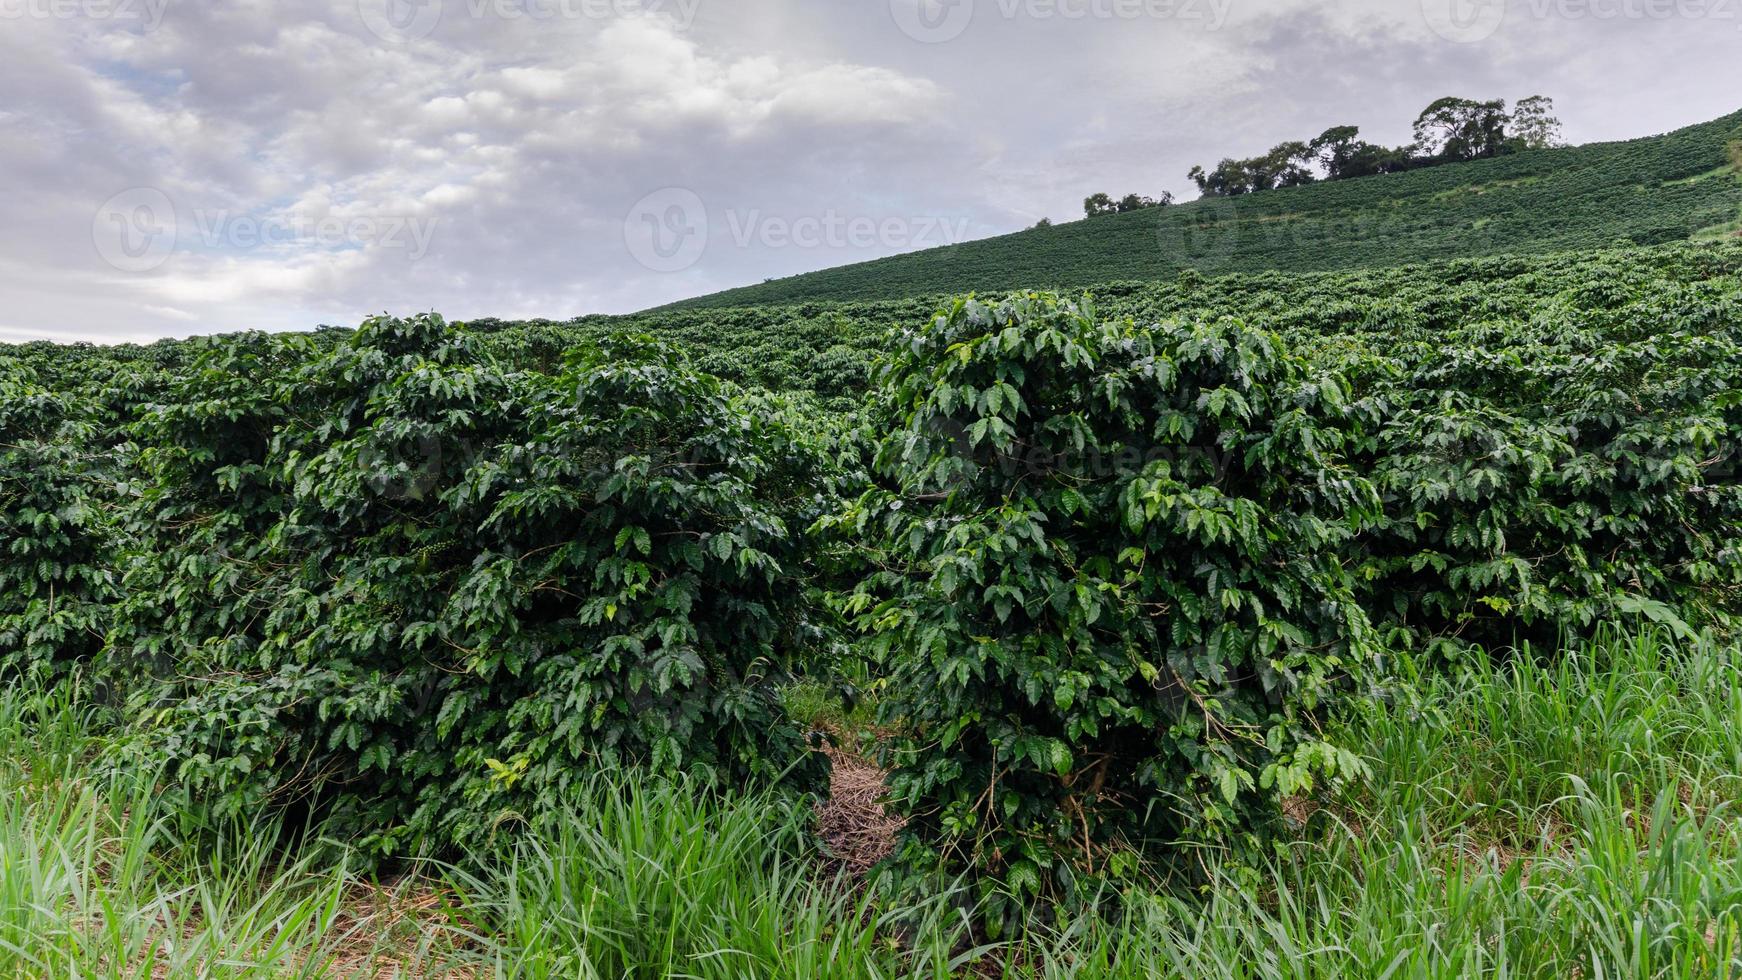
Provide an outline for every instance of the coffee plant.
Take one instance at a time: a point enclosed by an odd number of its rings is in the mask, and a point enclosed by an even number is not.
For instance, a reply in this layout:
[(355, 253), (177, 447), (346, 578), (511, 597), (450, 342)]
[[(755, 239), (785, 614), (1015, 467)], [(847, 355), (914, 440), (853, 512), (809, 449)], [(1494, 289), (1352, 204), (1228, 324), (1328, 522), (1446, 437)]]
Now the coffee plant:
[(1614, 318), (1595, 308), (1577, 317), (1540, 318), (1527, 325), (1468, 330), (1464, 344), (1432, 344), (1384, 385), (1385, 423), (1360, 456), (1386, 495), (1388, 522), (1363, 542), (1360, 577), (1368, 582), (1374, 618), (1421, 637), (1451, 637), (1501, 648), (1527, 639), (1548, 648), (1567, 630), (1585, 631), (1624, 614), (1642, 614), (1686, 632), (1688, 623), (1725, 626), (1739, 609), (1742, 563), (1735, 546), (1742, 528), (1742, 487), (1721, 473), (1742, 432), (1735, 379), (1742, 376), (1742, 337), (1718, 320), (1709, 333), (1685, 321), (1681, 332), (1656, 333), (1657, 312), (1626, 302)]
[(1217, 839), (1275, 816), (1281, 799), (1360, 774), (1362, 763), (1326, 736), (1322, 721), (1377, 655), (1371, 628), (1339, 556), (1378, 514), (1378, 492), (1343, 456), (1360, 427), (1341, 379), (1316, 374), (1276, 336), (1235, 323), (1099, 321), (1092, 307), (1036, 293), (996, 304), (960, 300), (919, 331), (901, 337), (884, 374), (892, 426), (876, 448), (879, 486), (860, 497), (833, 523), (866, 541), (868, 576), (847, 604), (871, 636), (871, 655), (889, 671), (883, 718), (902, 732), (887, 748), (893, 798), (911, 818), (905, 862), (942, 861), (993, 873), (1013, 900), (1068, 894), (1109, 873), (1130, 873), (1146, 844), (1186, 837)]
[(154, 487), (141, 507), (143, 546), (129, 577), (135, 591), (118, 632), (135, 663), (156, 665), (139, 696), (146, 745), (220, 815), (294, 800), (381, 853), (401, 852), (418, 842), (478, 842), (599, 766), (701, 771), (719, 779), (814, 784), (819, 758), (779, 712), (774, 690), (803, 652), (803, 564), (796, 531), (816, 516), (821, 461), (768, 397), (734, 394), (655, 342), (615, 343), (575, 358), (558, 377), (511, 372), (476, 351), (470, 337), (428, 317), (373, 320), (330, 352), (284, 361), (292, 347), (262, 336), (226, 344), (189, 373), (203, 395), (152, 411), (138, 425)]
[(47, 391), (19, 365), (0, 375), (0, 671), (14, 679), (22, 676), (39, 683), (58, 679), (94, 658), (107, 632), (108, 607), (116, 595), (113, 486), (105, 482), (112, 455), (100, 437), (92, 406), (72, 393)]

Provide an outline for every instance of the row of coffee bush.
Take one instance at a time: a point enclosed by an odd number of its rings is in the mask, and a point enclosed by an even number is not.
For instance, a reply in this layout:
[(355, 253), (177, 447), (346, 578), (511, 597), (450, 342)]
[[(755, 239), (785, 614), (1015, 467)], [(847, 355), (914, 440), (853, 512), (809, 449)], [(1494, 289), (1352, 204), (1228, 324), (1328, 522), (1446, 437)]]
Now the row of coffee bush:
[[(1736, 254), (1641, 253), (1631, 278), (1606, 254), (1584, 276), (1567, 260), (1424, 267), (1418, 290), (1375, 290), (1358, 276), (1183, 282), (1160, 291), (1108, 290), (1107, 306), (1043, 293), (956, 302), (881, 337), (879, 366), (849, 407), (722, 382), (665, 342), (588, 326), (559, 361), (551, 327), (470, 329), (426, 316), (300, 336), (241, 335), (135, 349), (13, 348), (0, 359), (0, 667), (29, 683), (83, 682), (114, 704), (130, 763), (164, 766), (167, 790), (218, 816), (297, 806), (378, 856), (476, 847), (515, 829), (597, 766), (700, 772), (726, 783), (822, 788), (823, 756), (780, 707), (779, 689), (798, 673), (828, 678), (845, 650), (878, 684), (893, 800), (912, 820), (897, 864), (918, 876), (968, 871), (1015, 898), (1080, 894), (1166, 858), (1176, 841), (1254, 844), (1288, 799), (1361, 778), (1364, 764), (1339, 737), (1338, 717), (1385, 687), (1388, 651), (1454, 656), (1463, 643), (1547, 642), (1619, 617), (1727, 631), (1742, 608), (1742, 492), (1735, 475), (1742, 383)], [(701, 339), (698, 361), (720, 363), (732, 338)]]

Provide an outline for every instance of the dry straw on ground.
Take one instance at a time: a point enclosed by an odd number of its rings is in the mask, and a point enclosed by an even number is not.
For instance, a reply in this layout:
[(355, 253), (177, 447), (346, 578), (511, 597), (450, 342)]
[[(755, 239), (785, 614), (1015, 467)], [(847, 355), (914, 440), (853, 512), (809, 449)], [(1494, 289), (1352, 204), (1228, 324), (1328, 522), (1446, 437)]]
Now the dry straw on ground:
[(827, 854), (844, 870), (854, 876), (861, 876), (893, 852), (897, 835), (905, 822), (887, 811), (885, 773), (871, 762), (835, 749), (829, 749), (833, 767), (830, 796), (817, 807), (817, 833)]

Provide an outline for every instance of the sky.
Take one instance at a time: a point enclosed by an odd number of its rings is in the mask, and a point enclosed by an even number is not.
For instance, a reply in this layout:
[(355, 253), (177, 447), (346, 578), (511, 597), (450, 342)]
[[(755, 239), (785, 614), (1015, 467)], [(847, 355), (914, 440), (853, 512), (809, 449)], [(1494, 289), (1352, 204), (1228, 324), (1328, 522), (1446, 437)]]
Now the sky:
[(1742, 109), (1742, 0), (706, 0), (0, 0), (0, 339), (117, 342), (249, 329), (291, 330), (434, 310), (452, 319), (550, 317), (627, 312), (742, 284), (1080, 217), (1082, 198), (1093, 192), (1194, 195), (1187, 170), (1351, 123), (1376, 142), (1407, 143), (1415, 114), (1437, 97), (1553, 97), (1572, 143), (1656, 134)]

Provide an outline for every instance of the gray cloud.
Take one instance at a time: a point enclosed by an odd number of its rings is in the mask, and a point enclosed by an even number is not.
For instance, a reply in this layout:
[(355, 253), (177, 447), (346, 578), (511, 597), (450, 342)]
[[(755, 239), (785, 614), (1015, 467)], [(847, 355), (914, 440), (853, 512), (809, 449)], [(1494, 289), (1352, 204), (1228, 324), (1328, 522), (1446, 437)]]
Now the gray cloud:
[(1353, 0), (1327, 5), (1294, 0), (329, 0), (291, 5), (258, 0), (0, 0), (0, 337), (122, 340), (246, 328), (298, 329), (382, 311), (550, 317), (638, 308), (728, 286), (1069, 218), (1091, 190), (1183, 193), (1185, 169), (1348, 121), (1387, 141), (1404, 140), (1412, 114), (1437, 95), (1556, 96), (1573, 140), (1618, 138), (1666, 130), (1735, 110), (1742, 0), (1597, 0)]

